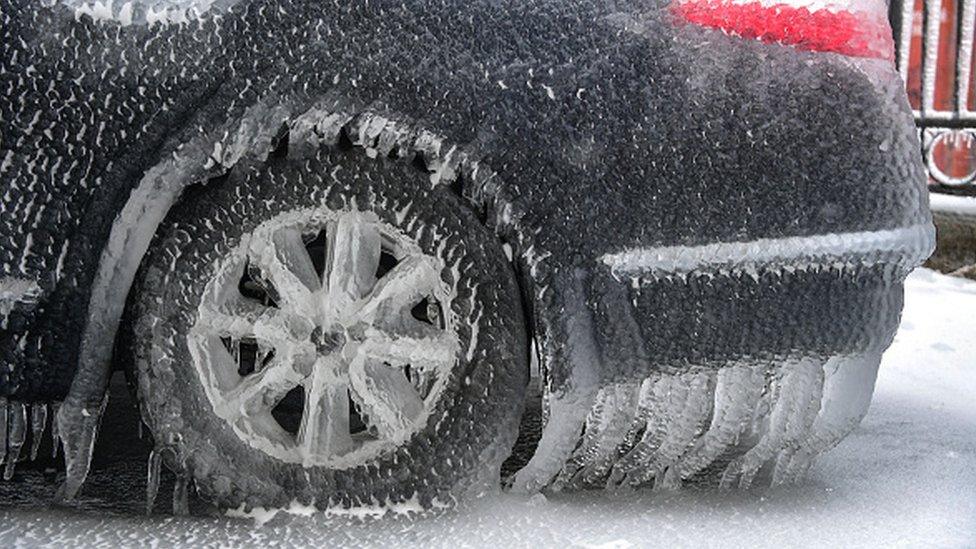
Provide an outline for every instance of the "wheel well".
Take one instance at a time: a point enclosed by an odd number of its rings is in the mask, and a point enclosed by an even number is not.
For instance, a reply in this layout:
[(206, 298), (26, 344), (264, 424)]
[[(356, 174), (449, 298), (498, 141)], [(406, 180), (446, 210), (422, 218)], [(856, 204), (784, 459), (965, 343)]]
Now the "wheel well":
[[(440, 186), (456, 196), (459, 204), (470, 211), (480, 223), (489, 228), (506, 254), (515, 281), (519, 289), (519, 305), (525, 320), (526, 361), (530, 366), (530, 386), (524, 405), (516, 445), (502, 468), (503, 478), (507, 479), (526, 464), (534, 453), (542, 434), (542, 387), (538, 370), (530, 365), (537, 365), (535, 338), (534, 284), (530, 266), (522, 253), (527, 246), (518, 240), (521, 234), (499, 219), (511, 220), (510, 208), (501, 216), (498, 200), (498, 183), (494, 173), (457, 151), (457, 147), (446, 145), (446, 141), (427, 132), (385, 120), (381, 132), (369, 133), (368, 128), (375, 127), (377, 116), (369, 113), (350, 116), (330, 134), (329, 129), (315, 124), (310, 132), (307, 117), (323, 118), (323, 113), (314, 112), (282, 123), (265, 145), (264, 150), (257, 150), (229, 165), (220, 164), (205, 177), (199, 177), (185, 182), (165, 212), (167, 216), (208, 189), (213, 184), (227, 179), (245, 157), (253, 160), (243, 162), (271, 164), (305, 156), (321, 147), (333, 147), (339, 150), (352, 151), (356, 149), (372, 158), (385, 158), (402, 164), (425, 175), (435, 187)], [(113, 367), (124, 371), (131, 387), (136, 386), (128, 331), (120, 330), (114, 335), (112, 359)], [(122, 312), (124, 325), (132, 325), (133, 319), (124, 316), (131, 314), (131, 301), (135, 293), (126, 288), (126, 305)], [(152, 229), (153, 237), (139, 261), (143, 262), (165, 217), (161, 217)]]
[[(270, 164), (312, 153), (321, 146), (351, 151), (357, 149), (372, 158), (383, 157), (402, 163), (426, 175), (434, 187), (443, 186), (458, 198), (460, 204), (474, 214), (477, 220), (492, 231), (507, 254), (519, 292), (519, 303), (525, 319), (527, 347), (531, 363), (534, 346), (532, 280), (528, 268), (515, 247), (523, 248), (508, 235), (516, 234), (495, 221), (498, 217), (498, 182), (495, 173), (470, 155), (437, 134), (373, 113), (339, 114), (314, 108), (292, 119), (284, 118), (260, 149), (247, 151), (228, 162), (218, 161), (211, 156), (207, 158), (214, 163), (205, 174), (185, 180), (164, 213), (150, 229), (153, 237), (167, 215), (208, 188), (212, 184), (226, 179), (242, 160), (250, 158), (258, 162)], [(126, 370), (131, 363), (123, 330), (113, 334), (111, 362), (112, 368)], [(152, 245), (150, 240), (136, 265), (141, 264)], [(131, 298), (131, 282), (124, 290), (126, 304)], [(119, 313), (122, 320), (128, 310), (127, 306)]]

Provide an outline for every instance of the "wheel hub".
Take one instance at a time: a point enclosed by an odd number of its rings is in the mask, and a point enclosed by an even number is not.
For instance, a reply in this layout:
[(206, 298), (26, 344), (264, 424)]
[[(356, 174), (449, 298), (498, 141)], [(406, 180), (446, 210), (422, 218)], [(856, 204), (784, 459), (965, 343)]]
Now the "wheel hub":
[[(425, 422), (436, 403), (457, 360), (460, 345), (451, 310), (452, 289), (441, 280), (442, 262), (423, 252), (411, 238), (369, 213), (320, 210), (285, 213), (261, 225), (219, 264), (203, 295), (196, 323), (188, 336), (191, 358), (217, 415), (228, 422), (244, 442), (283, 461), (338, 468), (358, 466), (407, 441)], [(288, 413), (301, 415), (293, 422), (279, 419)], [(300, 400), (291, 397), (300, 388)], [(438, 311), (417, 315), (417, 310)]]
[(317, 326), (312, 332), (310, 336), (310, 340), (319, 356), (326, 356), (340, 351), (346, 343), (347, 339), (344, 331), (338, 330), (326, 330)]

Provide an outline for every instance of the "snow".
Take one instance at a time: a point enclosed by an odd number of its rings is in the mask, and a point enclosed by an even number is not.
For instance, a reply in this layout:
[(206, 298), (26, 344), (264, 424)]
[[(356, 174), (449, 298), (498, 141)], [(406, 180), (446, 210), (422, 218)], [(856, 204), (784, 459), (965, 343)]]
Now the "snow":
[(244, 519), (221, 516), (174, 517), (166, 515), (143, 517), (104, 513), (105, 503), (91, 500), (73, 509), (53, 509), (38, 503), (0, 509), (0, 546), (115, 546), (156, 544), (160, 546), (452, 546), (569, 546), (592, 547), (679, 546), (833, 546), (856, 547), (905, 546), (971, 547), (976, 545), (976, 372), (973, 313), (976, 309), (976, 283), (919, 270), (908, 278), (904, 322), (892, 346), (884, 356), (872, 406), (862, 425), (836, 448), (814, 464), (807, 479), (796, 486), (739, 491), (627, 492), (592, 492), (526, 496), (510, 494), (490, 495), (457, 509), (439, 509), (429, 513), (389, 513), (379, 517), (370, 509), (340, 513), (311, 513), (301, 507)]
[(966, 196), (960, 196), (937, 193), (930, 193), (930, 206), (933, 212), (955, 214), (963, 216), (976, 216), (976, 197)]

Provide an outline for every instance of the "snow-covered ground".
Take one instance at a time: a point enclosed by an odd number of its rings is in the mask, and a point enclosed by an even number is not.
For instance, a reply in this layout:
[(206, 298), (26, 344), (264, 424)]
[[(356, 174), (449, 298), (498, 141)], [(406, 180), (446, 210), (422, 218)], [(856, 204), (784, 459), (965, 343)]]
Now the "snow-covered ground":
[[(314, 546), (571, 546), (620, 547), (643, 546), (885, 546), (976, 547), (976, 284), (920, 269), (908, 281), (904, 320), (894, 344), (885, 356), (872, 408), (859, 429), (817, 464), (803, 485), (774, 490), (759, 488), (747, 492), (613, 493), (597, 492), (526, 498), (509, 495), (489, 496), (465, 508), (418, 516), (387, 516), (380, 519), (317, 515), (309, 517), (280, 514), (261, 526), (252, 520), (211, 517), (177, 518), (160, 515), (148, 517), (103, 511), (113, 494), (91, 495), (76, 509), (54, 509), (35, 503), (0, 500), (0, 547), (51, 546)], [(131, 477), (121, 477), (121, 491), (136, 493), (143, 489), (140, 463)], [(50, 491), (28, 483), (22, 490)]]

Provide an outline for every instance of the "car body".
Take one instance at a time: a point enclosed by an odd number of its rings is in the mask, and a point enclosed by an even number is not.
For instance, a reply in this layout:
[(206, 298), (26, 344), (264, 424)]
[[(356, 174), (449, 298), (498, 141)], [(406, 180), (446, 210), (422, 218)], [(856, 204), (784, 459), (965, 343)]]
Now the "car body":
[[(566, 468), (588, 444), (606, 454), (594, 408), (624, 409), (624, 424), (639, 413), (639, 388), (655, 377), (700, 374), (704, 395), (714, 394), (714, 371), (743, 362), (793, 363), (796, 357), (815, 357), (817, 372), (831, 357), (878, 356), (892, 339), (901, 307), (901, 281), (932, 249), (932, 231), (918, 142), (901, 82), (883, 51), (811, 51), (782, 37), (750, 39), (680, 18), (668, 3), (649, 1), (283, 2), (243, 0), (179, 22), (160, 23), (161, 14), (138, 5), (103, 22), (63, 5), (42, 7), (3, 0), (3, 96), (2, 206), (4, 319), (0, 350), (0, 394), (17, 403), (61, 402), (57, 418), (69, 468), (69, 496), (83, 479), (129, 290), (160, 223), (192, 200), (194, 185), (244, 171), (243, 167), (347, 141), (371, 158), (395, 157), (420, 164), (431, 188), (452, 191), (510, 253), (530, 336), (537, 344), (547, 421), (533, 459), (516, 475), (515, 485), (528, 488), (570, 484), (579, 471)], [(798, 442), (767, 438), (761, 461)], [(829, 428), (817, 445), (830, 447), (839, 437)], [(865, 369), (868, 399), (873, 380), (872, 358)], [(862, 387), (851, 415), (867, 405)]]

